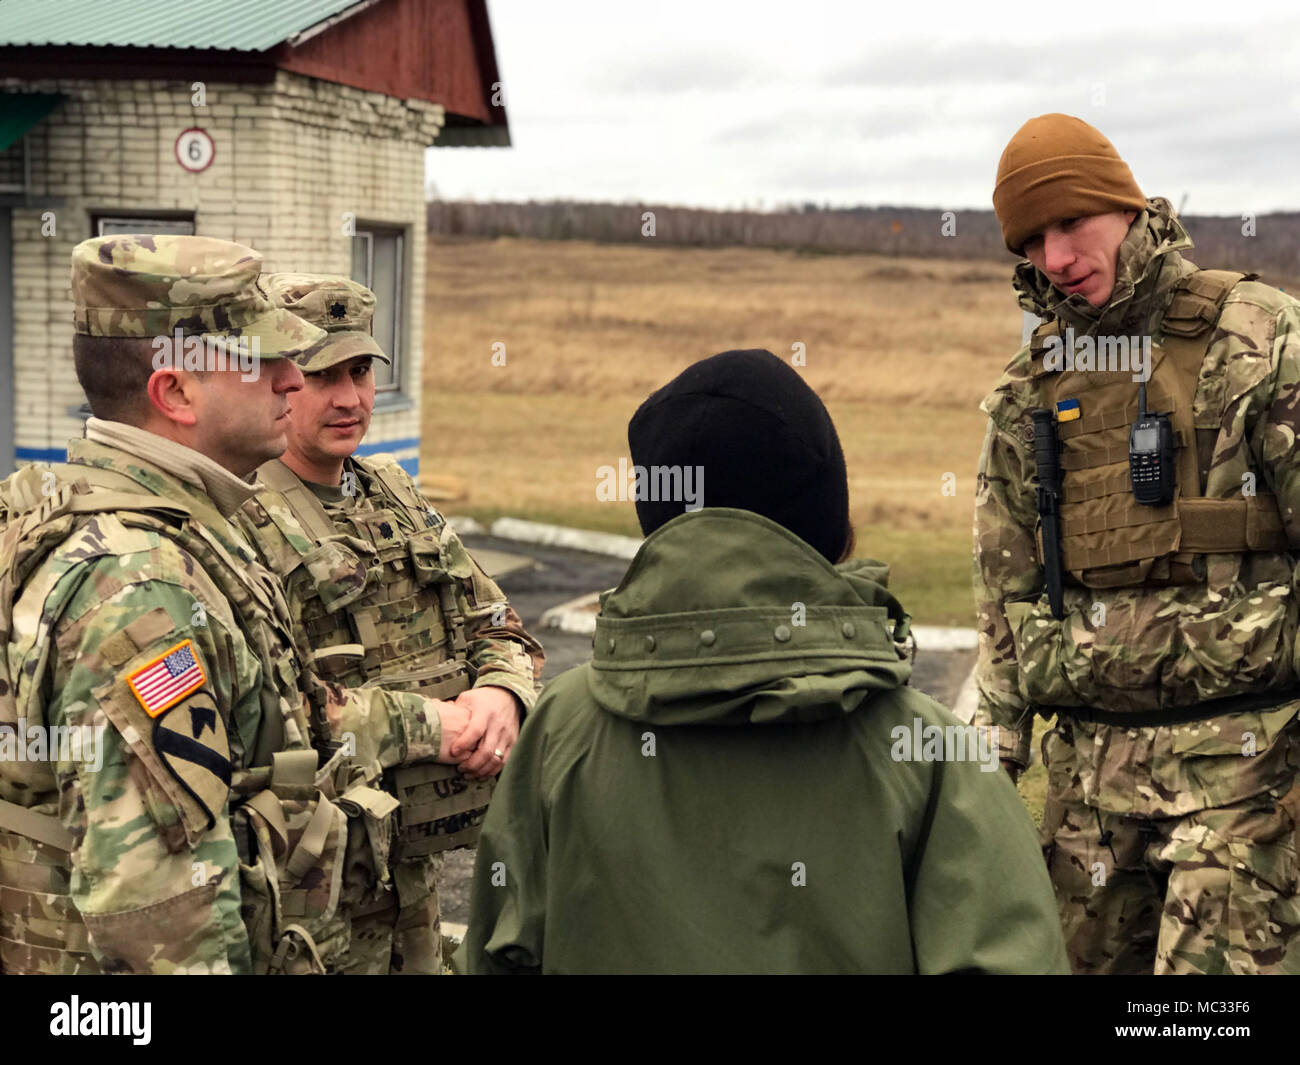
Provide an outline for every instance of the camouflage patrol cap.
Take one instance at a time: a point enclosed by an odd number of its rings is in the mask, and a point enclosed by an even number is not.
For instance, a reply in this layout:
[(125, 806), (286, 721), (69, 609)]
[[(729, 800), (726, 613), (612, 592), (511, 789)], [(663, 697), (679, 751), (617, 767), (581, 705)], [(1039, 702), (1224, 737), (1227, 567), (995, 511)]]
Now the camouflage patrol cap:
[(222, 338), (257, 340), (257, 352), (263, 358), (294, 357), (326, 339), (323, 330), (274, 305), (259, 279), (263, 256), (257, 251), (233, 242), (198, 236), (174, 235), (116, 235), (89, 239), (78, 244), (72, 254), (71, 278), (76, 332), (92, 337), (142, 337), (182, 335), (212, 337), (220, 347)]
[(388, 363), (392, 362), (372, 336), (372, 320), (377, 299), (370, 289), (344, 276), (291, 273), (271, 273), (264, 279), (272, 297), (278, 305), (327, 331), (329, 339), (298, 362), (303, 372), (316, 372), (358, 356), (369, 355)]

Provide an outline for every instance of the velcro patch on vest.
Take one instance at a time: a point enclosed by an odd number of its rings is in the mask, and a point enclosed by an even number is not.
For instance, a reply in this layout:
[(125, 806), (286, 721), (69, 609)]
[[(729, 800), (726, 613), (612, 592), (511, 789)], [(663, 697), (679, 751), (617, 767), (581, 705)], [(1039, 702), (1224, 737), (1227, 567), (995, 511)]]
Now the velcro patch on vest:
[(154, 752), (186, 791), (202, 808), (208, 818), (210, 828), (215, 823), (229, 792), (231, 769), (229, 742), (223, 719), (211, 694), (205, 690), (166, 712), (156, 721), (153, 737)]
[(399, 857), (416, 857), (472, 844), (476, 841), (496, 780), (469, 780), (453, 766), (424, 764), (394, 770), (393, 779), (400, 806)]
[(191, 640), (185, 639), (127, 677), (127, 684), (150, 718), (155, 718), (206, 684), (207, 678)]
[(1067, 422), (1079, 419), (1083, 413), (1078, 399), (1067, 399), (1057, 402), (1056, 407), (1057, 422)]

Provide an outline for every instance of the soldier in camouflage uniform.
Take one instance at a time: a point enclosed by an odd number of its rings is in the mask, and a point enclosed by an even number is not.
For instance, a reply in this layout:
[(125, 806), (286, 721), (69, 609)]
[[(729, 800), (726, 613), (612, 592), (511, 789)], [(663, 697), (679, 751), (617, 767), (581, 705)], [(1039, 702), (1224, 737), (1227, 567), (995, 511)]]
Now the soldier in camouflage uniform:
[[(1015, 777), (1028, 763), (1033, 713), (1056, 719), (1042, 746), (1050, 782), (1041, 835), (1075, 973), (1263, 973), (1300, 971), (1300, 904), (1296, 848), (1300, 815), (1295, 566), (1300, 539), (1300, 303), (1275, 288), (1222, 271), (1200, 271), (1180, 253), (1193, 245), (1166, 200), (1144, 198), (1110, 142), (1081, 120), (1049, 114), (1027, 122), (1002, 155), (994, 202), (1008, 248), (1026, 256), (1014, 275), (1022, 307), (1046, 320), (1012, 361), (983, 406), (990, 418), (977, 483), (974, 578), (979, 627), (977, 722), (1000, 725), (1004, 762)], [(1085, 358), (1082, 337), (1152, 339), (1148, 409), (1169, 413), (1177, 439), (1177, 497), (1164, 507), (1136, 503), (1129, 483), (1128, 430), (1138, 411), (1136, 374)], [(1064, 618), (1053, 617), (1046, 595), (1035, 495), (1033, 408), (1055, 409), (1063, 475)], [(1078, 357), (1072, 366), (1062, 363), (1064, 327), (1072, 328)]]
[[(71, 441), (67, 466), (24, 469), (0, 486), (5, 571), (0, 574), (0, 899), (0, 969), (6, 972), (230, 973), (324, 971), (347, 964), (352, 915), (372, 902), (396, 803), (375, 784), (387, 768), (419, 759), (443, 758), (469, 718), (463, 708), (403, 692), (327, 687), (303, 663), (282, 591), (232, 522), (232, 514), (256, 491), (244, 477), (284, 448), (287, 394), (302, 386), (301, 372), (290, 358), (324, 339), (322, 331), (272, 304), (258, 281), (261, 257), (247, 247), (207, 238), (118, 236), (85, 241), (73, 251), (76, 369), (94, 411), (83, 440)], [(67, 743), (38, 755), (30, 740), (67, 728), (84, 730), (82, 749)], [(234, 369), (241, 348), (259, 359)], [(87, 741), (102, 747), (84, 758)]]
[[(295, 398), (285, 454), (258, 470), (265, 489), (243, 507), (243, 527), (284, 582), (290, 606), (302, 622), (319, 671), (328, 680), (349, 687), (375, 683), (455, 700), (471, 711), (470, 725), (454, 749), (465, 775), (434, 766), (398, 770), (388, 776), (388, 785), (403, 801), (401, 834), (394, 845), (390, 889), (374, 902), (370, 915), (355, 922), (349, 973), (439, 973), (442, 960), (437, 884), (446, 848), (474, 843), (485, 806), (486, 785), (466, 786), (499, 773), (516, 738), (522, 714), (533, 705), (545, 656), (498, 588), (470, 556), (451, 527), (392, 458), (354, 456), (369, 426), (375, 393), (372, 359), (389, 360), (370, 333), (376, 297), (370, 290), (344, 277), (277, 273), (264, 278), (276, 304), (328, 331), (330, 338), (302, 363), (306, 386)], [(350, 560), (340, 572), (320, 567), (317, 556), (327, 547)]]

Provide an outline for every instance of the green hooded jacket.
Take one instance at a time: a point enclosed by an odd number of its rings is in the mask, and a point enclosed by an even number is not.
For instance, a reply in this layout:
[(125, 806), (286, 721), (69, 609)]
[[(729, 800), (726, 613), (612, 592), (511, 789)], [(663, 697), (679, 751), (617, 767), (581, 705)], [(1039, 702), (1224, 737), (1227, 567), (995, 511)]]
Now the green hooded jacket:
[(647, 538), (619, 587), (604, 598), (592, 663), (567, 672), (548, 686), (525, 723), (489, 809), (478, 850), (471, 921), (461, 963), (471, 973), (535, 973), (1068, 972), (1054, 899), (1030, 819), (991, 748), (991, 766), (977, 761), (894, 761), (926, 726), (961, 726), (949, 710), (905, 686), (911, 670), (894, 638), (907, 617), (883, 585), (886, 567), (861, 561), (834, 568), (802, 540), (766, 518), (741, 510), (710, 508), (677, 517)]

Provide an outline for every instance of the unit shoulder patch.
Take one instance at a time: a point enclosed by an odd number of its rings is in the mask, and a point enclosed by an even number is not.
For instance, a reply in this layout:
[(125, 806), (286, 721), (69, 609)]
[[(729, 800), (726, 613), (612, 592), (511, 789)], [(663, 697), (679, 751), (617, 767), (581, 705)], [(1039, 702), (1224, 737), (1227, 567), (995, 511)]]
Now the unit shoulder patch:
[(160, 759), (185, 790), (202, 808), (207, 817), (209, 829), (215, 823), (229, 792), (231, 777), (230, 749), (224, 722), (213, 697), (207, 690), (202, 690), (181, 705), (174, 706), (159, 717), (154, 727), (153, 746)]

